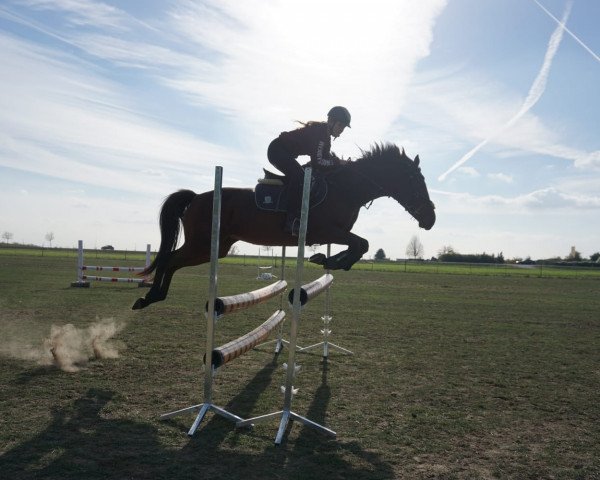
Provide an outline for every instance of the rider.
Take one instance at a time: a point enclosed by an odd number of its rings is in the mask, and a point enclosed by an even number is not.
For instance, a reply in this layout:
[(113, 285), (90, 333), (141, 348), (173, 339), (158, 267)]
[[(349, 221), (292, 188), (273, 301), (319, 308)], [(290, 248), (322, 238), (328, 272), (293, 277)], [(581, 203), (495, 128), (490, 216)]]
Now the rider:
[(309, 121), (296, 130), (282, 133), (270, 143), (267, 154), (269, 162), (286, 176), (288, 187), (288, 207), (284, 231), (298, 237), (302, 189), (304, 172), (297, 160), (298, 155), (310, 155), (310, 164), (316, 170), (322, 169), (346, 163), (330, 152), (331, 142), (330, 137), (337, 138), (343, 132), (346, 127), (350, 128), (351, 115), (345, 107), (335, 106), (328, 111), (327, 122)]

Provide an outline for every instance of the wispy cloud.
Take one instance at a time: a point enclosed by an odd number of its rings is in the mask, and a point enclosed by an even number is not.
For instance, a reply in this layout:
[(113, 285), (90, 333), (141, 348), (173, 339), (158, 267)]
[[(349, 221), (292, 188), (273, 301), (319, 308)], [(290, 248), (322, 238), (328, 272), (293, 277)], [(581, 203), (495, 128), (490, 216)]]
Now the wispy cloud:
[(471, 167), (461, 167), (460, 170), (461, 173), (467, 176), (474, 178), (480, 177), (480, 174), (475, 168)]
[[(69, 180), (127, 190), (137, 183), (136, 191), (154, 192), (165, 187), (171, 189), (186, 178), (196, 180), (208, 186), (210, 174), (203, 180), (199, 174), (203, 169), (199, 168), (200, 160), (227, 165), (239, 157), (237, 153), (170, 128), (136, 112), (119, 86), (90, 71), (78, 60), (6, 35), (0, 35), (0, 60), (7, 70), (0, 80), (0, 87), (3, 91), (0, 101), (0, 124), (1, 128), (0, 165), (12, 168)], [(163, 177), (158, 177), (155, 172), (163, 172)]]
[(101, 2), (86, 0), (22, 0), (19, 4), (43, 11), (61, 11), (72, 25), (79, 26), (108, 27), (122, 29), (126, 23), (128, 16), (121, 10), (111, 5)]
[[(210, 0), (202, 3), (182, 2), (175, 4), (166, 20), (165, 30), (171, 32), (170, 37), (139, 41), (123, 37), (117, 39), (98, 35), (82, 35), (71, 40), (89, 53), (121, 65), (152, 70), (159, 81), (198, 106), (215, 109), (233, 120), (246, 134), (251, 129), (254, 137), (259, 136), (262, 151), (268, 138), (284, 128), (293, 128), (292, 120), (321, 119), (332, 104), (346, 104), (353, 113), (357, 127), (351, 142), (341, 139), (336, 143), (357, 152), (356, 143), (364, 147), (376, 140), (382, 139), (382, 133), (389, 130), (403, 101), (416, 64), (429, 53), (433, 23), (445, 5), (445, 0), (430, 0), (426, 2), (393, 2), (378, 0), (366, 5), (338, 0), (324, 3), (315, 0), (265, 3), (260, 1), (226, 2)], [(152, 41), (177, 46), (177, 53)]]
[(495, 180), (506, 183), (511, 183), (513, 182), (513, 178), (512, 176), (501, 173), (492, 173), (487, 175), (487, 177), (493, 180)]
[(537, 76), (532, 85), (526, 98), (518, 112), (499, 130), (482, 141), (468, 152), (453, 165), (448, 170), (438, 177), (438, 181), (444, 181), (448, 175), (464, 164), (478, 152), (483, 147), (510, 128), (526, 114), (538, 101), (544, 93), (552, 62), (560, 44), (564, 30), (563, 25), (568, 19), (572, 6), (572, 0), (567, 5), (564, 12), (562, 21), (551, 36), (542, 66)]
[(491, 214), (503, 215), (510, 211), (521, 214), (529, 212), (542, 210), (557, 211), (575, 208), (585, 210), (600, 210), (600, 196), (591, 194), (583, 194), (579, 195), (565, 192), (552, 186), (515, 196), (489, 195), (475, 195), (467, 193), (460, 193), (437, 190), (433, 190), (435, 194), (445, 198), (444, 207), (451, 211), (457, 207), (463, 210), (485, 211)]
[[(3, 225), (37, 241), (46, 231), (55, 230), (66, 243), (82, 234), (87, 243), (156, 242), (156, 212), (163, 196), (176, 188), (212, 189), (212, 164), (224, 165), (228, 185), (250, 186), (266, 162), (266, 146), (281, 130), (295, 128), (294, 120), (321, 119), (332, 104), (346, 104), (353, 113), (353, 128), (333, 143), (335, 152), (354, 157), (375, 141), (392, 141), (404, 145), (411, 156), (420, 152), (429, 186), (434, 188), (436, 176), (483, 139), (490, 140), (483, 153), (494, 161), (459, 165), (448, 186), (469, 188), (470, 195), (432, 191), (440, 213), (437, 227), (422, 237), (429, 250), (446, 243), (456, 232), (455, 218), (477, 251), (475, 230), (486, 247), (503, 221), (521, 222), (519, 243), (530, 226), (520, 215), (549, 219), (546, 228), (554, 228), (553, 211), (571, 218), (597, 211), (598, 179), (591, 170), (600, 168), (600, 155), (592, 133), (584, 128), (590, 112), (578, 111), (579, 104), (559, 113), (564, 99), (539, 102), (555, 51), (549, 44), (544, 65), (525, 100), (515, 85), (527, 84), (516, 48), (526, 49), (528, 59), (536, 47), (531, 42), (517, 46), (511, 42), (476, 52), (492, 59), (470, 68), (468, 44), (458, 50), (447, 49), (446, 35), (460, 37), (464, 23), (473, 19), (447, 0), (375, 0), (367, 5), (361, 2), (304, 0), (246, 0), (177, 0), (150, 4), (149, 11), (132, 2), (77, 0), (8, 0), (0, 8), (0, 64), (0, 134), (1, 202), (8, 204), (22, 189), (20, 212), (1, 211)], [(355, 231), (390, 252), (419, 228), (394, 202), (382, 198), (358, 221)], [(542, 50), (549, 21), (528, 2), (519, 12), (539, 21), (513, 37), (541, 38)], [(574, 8), (568, 22), (575, 31), (580, 11)], [(510, 62), (510, 68), (498, 75), (499, 58)], [(543, 162), (549, 167), (532, 176), (530, 168)], [(566, 71), (556, 69), (557, 90)], [(493, 219), (494, 229), (484, 225), (486, 217)], [(492, 34), (495, 27), (480, 18)], [(552, 72), (563, 59), (557, 55)], [(548, 162), (550, 156), (568, 161)], [(24, 226), (21, 218), (29, 218), (31, 225)], [(523, 183), (532, 191), (523, 194)]]

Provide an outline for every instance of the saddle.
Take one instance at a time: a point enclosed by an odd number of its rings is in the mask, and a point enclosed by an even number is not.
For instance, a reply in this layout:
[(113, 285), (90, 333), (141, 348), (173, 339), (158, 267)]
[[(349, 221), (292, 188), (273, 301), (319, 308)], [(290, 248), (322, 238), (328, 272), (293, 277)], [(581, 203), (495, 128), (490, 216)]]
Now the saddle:
[[(287, 194), (288, 190), (286, 176), (276, 174), (263, 168), (265, 175), (263, 179), (259, 179), (255, 189), (255, 200), (257, 207), (261, 210), (276, 212), (287, 212), (288, 198)], [(318, 174), (313, 174), (311, 179), (310, 200), (309, 208), (312, 208), (322, 203), (327, 195), (327, 183), (324, 177)]]

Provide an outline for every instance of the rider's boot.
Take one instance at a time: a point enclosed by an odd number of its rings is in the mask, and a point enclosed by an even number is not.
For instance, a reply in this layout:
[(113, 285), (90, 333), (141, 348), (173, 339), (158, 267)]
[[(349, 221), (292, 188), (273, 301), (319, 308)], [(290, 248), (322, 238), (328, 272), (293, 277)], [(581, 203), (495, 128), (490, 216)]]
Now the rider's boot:
[(302, 198), (302, 185), (295, 179), (288, 182), (288, 200), (286, 218), (284, 225), (283, 231), (297, 237), (299, 235), (300, 225), (300, 214)]

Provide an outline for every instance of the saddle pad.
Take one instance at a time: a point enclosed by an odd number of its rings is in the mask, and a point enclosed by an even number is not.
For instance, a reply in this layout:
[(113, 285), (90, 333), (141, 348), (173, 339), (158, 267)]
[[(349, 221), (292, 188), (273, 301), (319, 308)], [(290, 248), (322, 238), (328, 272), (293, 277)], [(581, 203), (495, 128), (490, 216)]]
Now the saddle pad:
[(283, 212), (287, 211), (287, 195), (283, 195), (287, 190), (286, 186), (259, 183), (255, 189), (255, 199), (257, 207), (262, 210), (266, 210), (276, 212)]
[[(287, 192), (288, 190), (286, 185), (275, 185), (260, 183), (255, 186), (255, 201), (258, 208), (262, 210), (277, 212), (286, 212), (288, 203), (287, 198)], [(327, 193), (327, 183), (323, 177), (312, 178), (310, 201), (310, 209), (323, 202)]]

